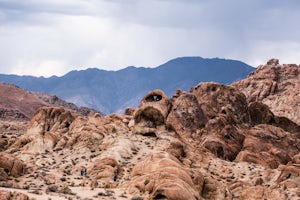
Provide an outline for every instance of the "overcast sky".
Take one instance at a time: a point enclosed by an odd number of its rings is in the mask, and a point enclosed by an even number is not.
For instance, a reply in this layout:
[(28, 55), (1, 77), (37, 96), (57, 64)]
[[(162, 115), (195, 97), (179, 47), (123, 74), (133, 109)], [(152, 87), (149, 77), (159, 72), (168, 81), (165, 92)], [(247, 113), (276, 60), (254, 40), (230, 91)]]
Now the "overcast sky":
[(212, 58), (216, 57), (240, 60), (254, 66), (265, 63), (270, 58), (274, 57), (279, 58), (281, 63), (300, 63), (300, 3), (296, 0), (62, 0), (0, 0), (0, 73), (43, 76), (62, 75), (71, 70), (93, 67), (109, 70), (115, 70), (130, 66), (136, 66), (155, 67), (173, 58), (185, 56), (200, 56), (206, 58)]

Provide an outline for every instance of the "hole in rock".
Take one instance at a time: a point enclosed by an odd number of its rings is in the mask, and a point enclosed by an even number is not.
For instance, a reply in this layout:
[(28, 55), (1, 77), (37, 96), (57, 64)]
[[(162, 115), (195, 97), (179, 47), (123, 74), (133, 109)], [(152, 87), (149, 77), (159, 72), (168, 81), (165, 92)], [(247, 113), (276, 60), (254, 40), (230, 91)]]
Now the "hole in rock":
[(67, 123), (66, 121), (65, 126), (67, 129), (70, 125), (70, 123), (68, 122)]
[(6, 168), (4, 169), (5, 173), (9, 174), (7, 173), (9, 173), (9, 169)]
[(144, 136), (153, 137), (157, 137), (156, 133), (154, 132), (145, 132), (147, 133), (143, 134)]
[(168, 199), (165, 195), (161, 194), (158, 194), (152, 199), (157, 200), (167, 200)]
[(148, 107), (146, 108), (136, 115), (135, 119), (136, 123), (139, 123), (141, 121), (145, 121), (147, 125), (147, 127), (155, 127), (159, 125), (164, 124), (164, 117), (160, 111), (152, 107)]
[(149, 102), (153, 102), (160, 101), (162, 98), (162, 96), (157, 94), (153, 94), (155, 95), (151, 95), (146, 98), (146, 101)]
[(218, 147), (216, 152), (218, 157), (223, 157), (224, 153), (224, 152), (223, 148), (219, 146), (220, 147)]

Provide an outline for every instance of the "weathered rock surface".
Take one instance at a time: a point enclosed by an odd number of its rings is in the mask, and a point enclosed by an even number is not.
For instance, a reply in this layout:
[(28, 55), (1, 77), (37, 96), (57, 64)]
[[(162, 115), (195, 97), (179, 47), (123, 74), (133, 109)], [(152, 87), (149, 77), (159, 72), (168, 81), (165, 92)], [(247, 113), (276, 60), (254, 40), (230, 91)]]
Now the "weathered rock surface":
[(169, 107), (169, 102), (167, 97), (162, 91), (158, 90), (153, 90), (155, 91), (150, 92), (142, 99), (141, 103), (137, 109), (134, 114), (134, 119), (136, 124), (139, 123), (143, 123), (148, 122), (147, 126), (151, 128), (155, 128), (157, 126), (165, 123), (167, 115), (168, 115)]
[(198, 101), (198, 103), (201, 107), (205, 116), (207, 116), (208, 121), (207, 122), (204, 129), (200, 130), (199, 134), (194, 134), (194, 139), (201, 142), (201, 146), (205, 147), (217, 156), (229, 160), (233, 161), (240, 150), (241, 150), (243, 142), (245, 136), (242, 134), (242, 130), (248, 127), (250, 121), (248, 111), (247, 101), (244, 95), (235, 89), (229, 86), (222, 85), (215, 83), (202, 83), (191, 90), (191, 93), (195, 95)]
[[(2, 174), (6, 177), (6, 175), (4, 174), (15, 176), (13, 177), (18, 177), (22, 175), (25, 171), (25, 166), (23, 162), (18, 158), (10, 154), (2, 152), (0, 152), (0, 169)], [(4, 171), (5, 173), (3, 173)], [(2, 178), (4, 178), (3, 176)], [(4, 170), (1, 170), (2, 169)]]
[(145, 158), (134, 167), (131, 175), (133, 178), (128, 186), (129, 193), (133, 193), (148, 192), (151, 199), (155, 199), (164, 198), (172, 200), (196, 199), (200, 199), (201, 190), (203, 183), (203, 177), (201, 173), (197, 174), (195, 178), (195, 175), (193, 181), (191, 177), (191, 172), (187, 169), (174, 157), (164, 152), (159, 152), (156, 154), (152, 154)]
[(171, 110), (167, 118), (166, 125), (170, 127), (175, 130), (176, 130), (177, 133), (183, 137), (187, 137), (187, 138), (191, 137), (191, 133), (193, 133), (203, 128), (207, 122), (207, 118), (199, 104), (197, 99), (195, 95), (189, 93), (185, 93), (181, 91), (177, 91), (177, 92), (171, 100), (172, 105)]
[(289, 119), (285, 117), (279, 117), (274, 115), (271, 111), (268, 106), (260, 102), (253, 102), (249, 104), (249, 112), (252, 124), (254, 125), (263, 124), (268, 124), (282, 128), (284, 130), (289, 132), (294, 133), (300, 136), (300, 125), (297, 124)]
[(281, 164), (286, 164), (291, 161), (293, 156), (300, 152), (300, 140), (291, 133), (285, 131), (279, 128), (273, 126), (262, 124), (263, 125), (258, 125), (252, 128), (245, 133), (246, 137), (243, 145), (243, 149), (238, 155), (236, 159), (238, 161), (244, 161), (256, 163), (266, 167), (277, 168)]
[[(288, 104), (293, 101), (284, 101), (287, 105), (281, 105), (281, 99), (291, 90), (283, 82), (297, 82), (294, 65), (279, 65), (277, 60), (270, 60), (266, 66), (261, 67), (247, 78), (249, 85), (242, 81), (229, 86), (213, 83), (202, 83), (192, 88), (190, 92), (179, 91), (170, 99), (160, 90), (155, 90), (147, 94), (136, 109), (128, 109), (124, 115), (114, 114), (103, 116), (94, 112), (84, 116), (61, 107), (43, 107), (38, 110), (26, 127), (18, 128), (18, 123), (0, 123), (0, 186), (8, 188), (21, 188), (41, 196), (48, 194), (54, 198), (99, 199), (220, 199), (232, 200), (243, 199), (300, 199), (300, 138), (299, 117), (296, 112), (298, 104)], [(278, 109), (267, 102), (274, 98), (282, 108)], [(253, 88), (256, 83), (264, 90), (260, 92)], [(283, 107), (289, 107), (288, 113), (281, 115)], [(298, 101), (295, 95), (294, 101)], [(9, 197), (13, 195), (11, 190)], [(87, 192), (91, 196), (85, 196)]]
[(293, 121), (298, 124), (300, 124), (300, 105), (299, 107), (300, 101), (299, 91), (300, 89), (300, 66), (295, 64), (285, 64), (281, 65), (277, 59), (270, 59), (267, 64), (259, 66), (258, 69), (248, 76), (247, 78), (232, 84), (232, 86), (243, 92), (246, 96), (249, 103), (256, 101), (259, 101), (267, 105), (274, 114), (281, 117), (285, 117)]

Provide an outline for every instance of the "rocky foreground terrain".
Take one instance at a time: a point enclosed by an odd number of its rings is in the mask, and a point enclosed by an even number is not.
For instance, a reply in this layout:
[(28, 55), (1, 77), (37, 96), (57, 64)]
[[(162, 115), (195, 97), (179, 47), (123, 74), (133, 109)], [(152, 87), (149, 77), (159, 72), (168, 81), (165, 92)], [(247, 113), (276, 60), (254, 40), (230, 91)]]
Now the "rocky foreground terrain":
[(167, 98), (163, 91), (155, 90), (148, 93), (136, 109), (128, 108), (124, 114), (103, 115), (93, 112), (86, 116), (80, 115), (62, 107), (40, 107), (30, 121), (21, 123), (3, 122), (0, 128), (0, 199), (129, 199), (133, 200), (150, 199), (168, 199), (172, 200), (191, 199), (300, 199), (300, 119), (299, 115), (300, 97), (300, 65), (280, 65), (277, 59), (272, 59), (265, 65), (261, 66), (247, 78), (228, 86), (210, 82), (197, 85), (188, 92), (178, 90), (172, 98)]

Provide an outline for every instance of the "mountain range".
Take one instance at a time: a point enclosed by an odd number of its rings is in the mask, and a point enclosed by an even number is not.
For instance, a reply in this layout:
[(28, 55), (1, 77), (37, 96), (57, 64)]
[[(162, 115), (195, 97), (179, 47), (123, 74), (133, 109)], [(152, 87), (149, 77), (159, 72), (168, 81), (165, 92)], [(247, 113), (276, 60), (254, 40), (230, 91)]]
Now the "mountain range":
[(169, 98), (177, 89), (181, 89), (185, 91), (189, 90), (192, 86), (196, 85), (200, 82), (206, 82), (211, 81), (226, 84), (230, 84), (235, 81), (243, 79), (251, 72), (256, 69), (240, 61), (215, 58), (211, 59), (206, 59), (199, 57), (181, 57), (169, 61), (155, 68), (135, 67), (131, 66), (117, 71), (106, 71), (95, 68), (91, 68), (84, 70), (76, 71), (72, 71), (60, 77), (54, 76), (47, 78), (43, 77), (8, 75), (0, 74), (0, 81), (13, 84), (30, 91), (41, 92), (49, 94), (53, 94), (69, 102), (71, 102), (79, 106), (83, 106), (92, 108), (106, 114), (111, 113), (120, 113), (124, 111), (126, 107), (136, 107), (144, 95), (150, 90), (159, 89), (163, 90)]

